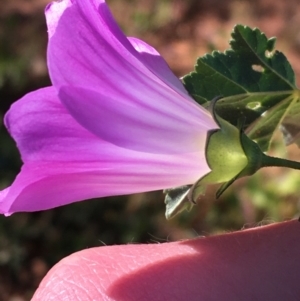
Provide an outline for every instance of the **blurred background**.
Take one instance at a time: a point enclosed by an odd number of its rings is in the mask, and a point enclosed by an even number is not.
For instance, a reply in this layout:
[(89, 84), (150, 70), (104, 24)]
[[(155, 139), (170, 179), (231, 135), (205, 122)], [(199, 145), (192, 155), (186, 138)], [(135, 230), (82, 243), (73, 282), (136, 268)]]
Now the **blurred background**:
[[(166, 221), (164, 215), (164, 197), (161, 191), (122, 197), (113, 197), (82, 202), (47, 211), (34, 213), (19, 213), (8, 217), (0, 216), (0, 301), (28, 301), (44, 275), (56, 262), (75, 251), (96, 246), (133, 243), (153, 243), (171, 241), (226, 232), (298, 217), (300, 210), (299, 194), (300, 190), (300, 172), (274, 168), (260, 171), (255, 176), (237, 181), (220, 199), (215, 200), (213, 193), (209, 193), (191, 212), (185, 212), (170, 221)], [(300, 5), (298, 0), (282, 1), (260, 0), (209, 0), (107, 0), (112, 12), (120, 26), (128, 36), (140, 37), (156, 48), (168, 62), (172, 70), (179, 76), (184, 75), (192, 70), (197, 57), (215, 49), (223, 51), (227, 48), (233, 26), (238, 23), (260, 28), (269, 37), (274, 36), (278, 38), (277, 49), (285, 53), (295, 71), (299, 84), (300, 74)], [(18, 152), (13, 141), (8, 135), (2, 123), (2, 118), (10, 104), (28, 92), (50, 84), (45, 57), (47, 36), (43, 11), (48, 0), (1, 0), (0, 17), (0, 189), (9, 185), (19, 171), (21, 164)], [(272, 155), (300, 160), (298, 147), (293, 146), (285, 148), (278, 134), (271, 151)]]

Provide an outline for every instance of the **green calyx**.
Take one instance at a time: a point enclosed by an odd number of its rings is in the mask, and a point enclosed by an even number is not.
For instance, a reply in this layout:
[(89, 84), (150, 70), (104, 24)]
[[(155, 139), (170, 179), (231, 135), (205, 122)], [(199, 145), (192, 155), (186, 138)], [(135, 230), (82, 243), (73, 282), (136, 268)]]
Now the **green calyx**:
[(217, 192), (217, 197), (238, 178), (242, 176), (253, 174), (259, 167), (257, 163), (261, 161), (260, 158), (262, 153), (257, 145), (248, 138), (241, 130), (218, 116), (213, 111), (213, 115), (220, 128), (209, 132), (206, 145), (206, 159), (211, 171), (200, 179), (192, 186), (183, 186), (165, 190), (166, 216), (167, 219), (171, 218), (183, 210), (190, 210), (200, 196), (204, 194), (207, 186), (211, 184), (224, 183)]
[(215, 120), (221, 128), (219, 129), (208, 133), (206, 148), (206, 156), (207, 162), (211, 170), (211, 172), (206, 175), (193, 185), (189, 195), (194, 202), (199, 198), (199, 196), (204, 194), (207, 185), (214, 184), (223, 183), (215, 195), (218, 197), (236, 180), (242, 177), (251, 175), (261, 168), (263, 164), (264, 155), (257, 144), (248, 138), (242, 131), (241, 126), (237, 128), (228, 122), (213, 113)]
[(252, 175), (262, 167), (273, 166), (282, 166), (296, 169), (300, 169), (300, 163), (279, 158), (276, 158), (265, 155), (257, 144), (248, 137), (242, 130), (243, 125), (240, 121), (238, 127), (236, 127), (220, 117), (215, 112), (214, 107), (215, 101), (213, 101), (212, 114), (216, 122), (219, 126), (219, 129), (208, 132), (206, 147), (206, 159), (211, 171), (200, 179), (192, 186), (183, 186), (165, 190), (166, 196), (165, 200), (166, 206), (166, 218), (169, 219), (185, 209), (190, 210), (193, 205), (198, 200), (200, 196), (205, 194), (207, 186), (213, 184), (221, 184), (216, 194), (217, 198), (236, 180), (242, 177)]

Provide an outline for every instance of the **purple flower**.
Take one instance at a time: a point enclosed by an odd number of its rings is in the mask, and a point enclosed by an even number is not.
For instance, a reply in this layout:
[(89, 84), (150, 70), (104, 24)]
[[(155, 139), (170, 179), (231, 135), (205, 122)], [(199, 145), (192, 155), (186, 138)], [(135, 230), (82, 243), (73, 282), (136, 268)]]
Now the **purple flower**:
[(30, 93), (14, 103), (5, 117), (5, 124), (17, 144), (24, 164), (19, 174), (11, 186), (0, 192), (0, 213), (9, 214), (20, 211), (34, 211), (47, 209), (90, 198), (133, 193), (160, 189), (192, 183), (209, 171), (205, 158), (205, 145), (207, 131), (217, 127), (210, 114), (201, 107), (188, 95), (180, 81), (174, 76), (161, 56), (150, 46), (138, 39), (125, 37), (113, 19), (105, 2), (100, 0), (65, 0), (49, 4), (46, 10), (49, 37), (48, 50), (48, 67), (53, 85)]

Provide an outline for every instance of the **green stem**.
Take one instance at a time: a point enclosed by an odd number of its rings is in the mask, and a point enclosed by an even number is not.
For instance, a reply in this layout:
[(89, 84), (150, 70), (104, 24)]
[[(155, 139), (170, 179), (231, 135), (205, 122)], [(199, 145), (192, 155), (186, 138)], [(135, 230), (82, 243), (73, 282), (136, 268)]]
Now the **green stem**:
[(300, 162), (284, 159), (275, 157), (271, 157), (266, 155), (264, 155), (262, 159), (262, 167), (285, 167), (300, 170)]

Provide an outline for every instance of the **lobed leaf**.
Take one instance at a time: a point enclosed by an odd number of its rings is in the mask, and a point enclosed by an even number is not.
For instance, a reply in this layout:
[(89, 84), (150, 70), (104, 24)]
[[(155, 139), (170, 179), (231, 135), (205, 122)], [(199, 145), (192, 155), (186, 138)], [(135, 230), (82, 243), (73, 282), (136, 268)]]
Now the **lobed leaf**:
[(250, 138), (257, 142), (263, 151), (267, 151), (275, 130), (280, 125), (287, 143), (296, 143), (300, 146), (300, 126), (296, 126), (300, 116), (299, 91), (295, 84), (295, 74), (285, 55), (274, 49), (276, 40), (272, 38), (268, 39), (258, 28), (252, 29), (246, 26), (236, 25), (232, 33), (231, 48), (223, 53), (216, 51), (198, 58), (195, 70), (183, 78), (183, 82), (187, 90), (199, 104), (208, 107), (212, 98), (222, 96), (216, 106), (216, 112), (223, 118), (236, 126), (243, 120), (244, 130)]

